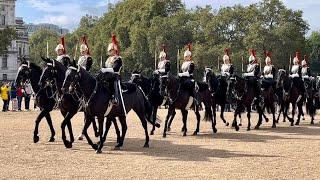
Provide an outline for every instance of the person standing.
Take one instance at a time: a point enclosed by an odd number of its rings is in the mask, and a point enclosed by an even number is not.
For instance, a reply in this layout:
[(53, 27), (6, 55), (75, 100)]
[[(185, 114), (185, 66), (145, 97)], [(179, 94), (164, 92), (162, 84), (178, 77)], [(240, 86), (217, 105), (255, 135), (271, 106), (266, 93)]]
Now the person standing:
[(18, 111), (21, 111), (21, 107), (23, 96), (23, 91), (24, 91), (21, 85), (19, 85), (17, 89), (17, 93), (18, 107)]
[(1, 87), (0, 89), (1, 91), (1, 97), (3, 101), (3, 107), (2, 111), (5, 112), (8, 110), (8, 106), (9, 102), (8, 104), (9, 98), (9, 89), (8, 85), (4, 83)]
[(25, 98), (25, 110), (28, 111), (30, 110), (29, 105), (30, 107), (30, 101), (32, 93), (32, 89), (31, 85), (29, 81), (28, 80), (25, 84), (24, 88), (25, 92), (24, 96)]
[(10, 90), (10, 98), (12, 106), (12, 111), (16, 111), (18, 110), (17, 95), (17, 89), (15, 84), (13, 82)]

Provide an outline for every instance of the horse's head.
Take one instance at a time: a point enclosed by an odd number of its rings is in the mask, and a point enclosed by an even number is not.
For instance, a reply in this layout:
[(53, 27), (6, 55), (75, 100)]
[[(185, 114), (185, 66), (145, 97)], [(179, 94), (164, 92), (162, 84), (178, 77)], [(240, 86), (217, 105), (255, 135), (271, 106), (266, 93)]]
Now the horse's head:
[(25, 60), (24, 58), (23, 61), (22, 61), (18, 70), (17, 75), (15, 80), (15, 84), (19, 85), (22, 82), (23, 83), (27, 80), (31, 78), (31, 71), (30, 62)]
[(283, 81), (287, 75), (287, 74), (286, 70), (282, 69), (279, 69), (277, 74), (276, 87), (277, 88), (283, 87)]
[(72, 93), (74, 90), (75, 85), (79, 84), (81, 75), (80, 72), (80, 66), (76, 65), (75, 61), (73, 61), (68, 68), (65, 74), (65, 78), (62, 87), (62, 92), (66, 92), (66, 89), (68, 93)]
[(141, 84), (141, 80), (142, 82), (141, 77), (141, 70), (134, 70), (132, 73), (130, 80), (131, 82), (137, 84)]
[(316, 83), (315, 80), (306, 80), (305, 79), (304, 84), (306, 91), (307, 98), (313, 98), (315, 95), (316, 85), (315, 87)]
[(40, 87), (42, 88), (47, 85), (50, 85), (53, 80), (57, 77), (57, 73), (58, 73), (55, 65), (56, 61), (48, 58), (45, 58), (41, 57), (42, 59), (45, 63), (44, 68), (40, 77), (39, 84)]
[(246, 87), (246, 84), (245, 79), (236, 75), (232, 75), (228, 80), (228, 84), (227, 93), (230, 95), (235, 97), (239, 99), (240, 98), (244, 95)]

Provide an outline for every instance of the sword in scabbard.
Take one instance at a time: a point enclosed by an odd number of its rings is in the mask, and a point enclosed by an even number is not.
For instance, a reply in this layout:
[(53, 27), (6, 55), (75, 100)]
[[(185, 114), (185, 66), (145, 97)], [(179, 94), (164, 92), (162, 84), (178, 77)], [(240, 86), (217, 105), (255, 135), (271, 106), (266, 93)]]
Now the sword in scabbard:
[(120, 81), (121, 80), (117, 80), (118, 90), (119, 88), (119, 93), (122, 105), (125, 116), (127, 116), (127, 112), (125, 106), (123, 97), (122, 92)]

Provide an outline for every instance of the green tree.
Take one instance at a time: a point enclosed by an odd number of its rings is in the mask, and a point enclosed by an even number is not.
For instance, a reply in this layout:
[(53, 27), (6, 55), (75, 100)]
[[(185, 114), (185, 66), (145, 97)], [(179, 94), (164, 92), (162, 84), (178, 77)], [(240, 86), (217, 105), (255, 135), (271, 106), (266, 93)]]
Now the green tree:
[(15, 29), (7, 27), (8, 28), (1, 29), (0, 32), (0, 56), (5, 55), (7, 53), (8, 49), (11, 44), (12, 40), (15, 40), (13, 39), (17, 38), (17, 34), (15, 30)]

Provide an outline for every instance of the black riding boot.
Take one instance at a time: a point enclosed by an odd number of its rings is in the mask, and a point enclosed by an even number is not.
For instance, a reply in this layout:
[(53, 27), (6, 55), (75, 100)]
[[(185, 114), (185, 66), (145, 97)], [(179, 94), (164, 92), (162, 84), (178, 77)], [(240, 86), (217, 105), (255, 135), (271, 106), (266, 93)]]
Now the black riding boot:
[(114, 81), (114, 95), (112, 101), (113, 105), (117, 105), (115, 106), (119, 105), (119, 99), (120, 99), (119, 95), (120, 91), (118, 85), (118, 80)]

